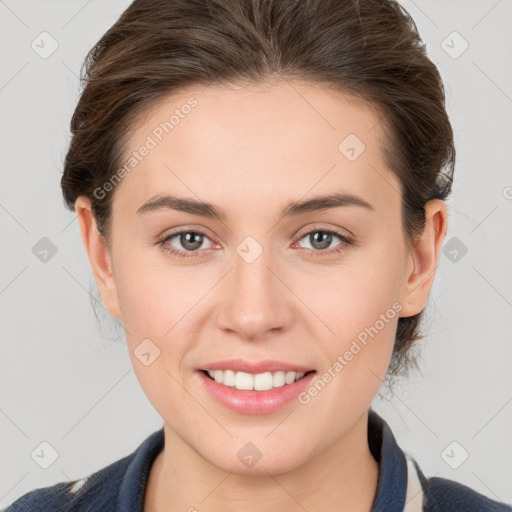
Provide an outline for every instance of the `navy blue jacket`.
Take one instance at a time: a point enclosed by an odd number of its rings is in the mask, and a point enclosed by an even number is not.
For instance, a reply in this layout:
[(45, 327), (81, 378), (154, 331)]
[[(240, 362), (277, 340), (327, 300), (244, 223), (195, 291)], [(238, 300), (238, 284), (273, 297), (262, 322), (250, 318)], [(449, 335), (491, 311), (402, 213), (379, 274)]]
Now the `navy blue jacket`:
[[(426, 478), (414, 460), (399, 447), (389, 426), (377, 413), (370, 409), (368, 428), (368, 439), (371, 452), (379, 463), (379, 475), (377, 492), (370, 512), (512, 512), (512, 506), (492, 500), (454, 481), (438, 477)], [(58, 483), (52, 486), (36, 489), (23, 495), (7, 508), (5, 512), (62, 512), (66, 511), (142, 512), (143, 498), (151, 465), (164, 446), (164, 432), (163, 427), (149, 436), (133, 453), (80, 480)]]

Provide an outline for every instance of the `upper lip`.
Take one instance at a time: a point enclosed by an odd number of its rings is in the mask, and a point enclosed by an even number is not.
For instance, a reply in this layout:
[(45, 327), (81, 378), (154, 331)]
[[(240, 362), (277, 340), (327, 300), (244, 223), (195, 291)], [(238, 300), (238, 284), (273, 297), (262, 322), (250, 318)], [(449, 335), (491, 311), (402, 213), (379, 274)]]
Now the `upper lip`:
[(238, 359), (232, 359), (228, 360), (218, 361), (203, 365), (200, 369), (203, 370), (230, 370), (256, 374), (267, 372), (273, 372), (281, 370), (285, 371), (304, 372), (304, 373), (314, 370), (312, 368), (297, 364), (275, 360), (268, 360), (254, 361)]

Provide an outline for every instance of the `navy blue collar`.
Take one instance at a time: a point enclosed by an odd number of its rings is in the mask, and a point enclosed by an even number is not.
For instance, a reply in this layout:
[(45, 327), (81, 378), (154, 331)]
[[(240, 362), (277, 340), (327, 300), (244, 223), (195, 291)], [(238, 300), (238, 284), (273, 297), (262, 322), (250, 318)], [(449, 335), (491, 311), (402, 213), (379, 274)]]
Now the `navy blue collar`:
[(405, 505), (407, 481), (407, 462), (404, 454), (398, 445), (394, 436), (388, 424), (373, 410), (369, 408), (368, 423), (368, 441), (371, 453), (379, 464), (379, 474), (377, 491), (371, 512), (403, 511)]
[(119, 490), (117, 502), (117, 512), (138, 511), (142, 511), (144, 495), (148, 480), (150, 469), (157, 456), (162, 450), (164, 446), (164, 426), (156, 431), (147, 438), (139, 447), (135, 452), (133, 458), (128, 466), (121, 483)]

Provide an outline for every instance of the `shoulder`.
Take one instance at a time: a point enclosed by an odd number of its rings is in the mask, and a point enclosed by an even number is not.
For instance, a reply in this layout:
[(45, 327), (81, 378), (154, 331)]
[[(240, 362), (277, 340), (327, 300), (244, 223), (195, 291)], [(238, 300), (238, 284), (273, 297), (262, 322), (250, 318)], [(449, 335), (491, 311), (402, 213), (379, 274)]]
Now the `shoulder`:
[(456, 481), (439, 477), (426, 478), (415, 463), (424, 493), (424, 512), (512, 512), (512, 506), (499, 501), (496, 501)]
[(458, 482), (451, 480), (438, 477), (433, 477), (429, 479), (429, 483), (431, 494), (436, 503), (440, 505), (443, 512), (457, 512), (461, 511), (468, 512), (512, 512), (512, 506), (489, 498)]
[[(512, 505), (500, 502), (500, 498), (492, 499), (456, 481), (439, 477), (426, 477), (412, 454), (400, 448), (389, 426), (384, 419), (370, 408), (368, 427), (368, 440), (370, 449), (379, 463), (379, 481), (375, 505), (371, 512), (387, 512), (391, 510), (403, 510), (410, 512), (512, 512)], [(393, 503), (394, 507), (390, 507), (389, 503)]]
[(114, 510), (116, 506), (118, 490), (122, 479), (133, 455), (129, 455), (81, 479), (68, 482), (60, 482), (51, 486), (35, 489), (23, 495), (4, 510), (4, 512), (19, 512), (26, 511), (37, 512), (50, 511), (57, 512), (87, 510)]
[(130, 454), (79, 480), (68, 482), (61, 482), (54, 485), (33, 490), (23, 495), (2, 512), (24, 512), (29, 510), (33, 512), (96, 511), (139, 509), (142, 505), (144, 492), (149, 470), (153, 461), (164, 445), (164, 431), (163, 426), (148, 437)]

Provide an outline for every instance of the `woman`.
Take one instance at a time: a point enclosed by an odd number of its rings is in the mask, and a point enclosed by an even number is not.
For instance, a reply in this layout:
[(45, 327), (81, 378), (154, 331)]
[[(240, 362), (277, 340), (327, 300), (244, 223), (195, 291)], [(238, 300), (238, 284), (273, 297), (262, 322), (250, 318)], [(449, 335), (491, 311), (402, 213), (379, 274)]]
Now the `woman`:
[(83, 240), (105, 307), (123, 323), (132, 363), (143, 390), (165, 422), (162, 429), (149, 436), (134, 453), (81, 480), (35, 490), (21, 497), (8, 510), (214, 511), (313, 510), (358, 511), (494, 511), (511, 509), (451, 480), (425, 477), (417, 463), (400, 449), (387, 423), (369, 407), (385, 378), (404, 374), (414, 362), (410, 349), (420, 337), (419, 322), (432, 285), (447, 224), (446, 198), (450, 195), (455, 157), (452, 128), (445, 110), (442, 80), (434, 64), (428, 59), (411, 17), (394, 1), (302, 0), (135, 0), (88, 55), (85, 87), (72, 120), (72, 141), (66, 157), (62, 188), (68, 208), (76, 210)]

